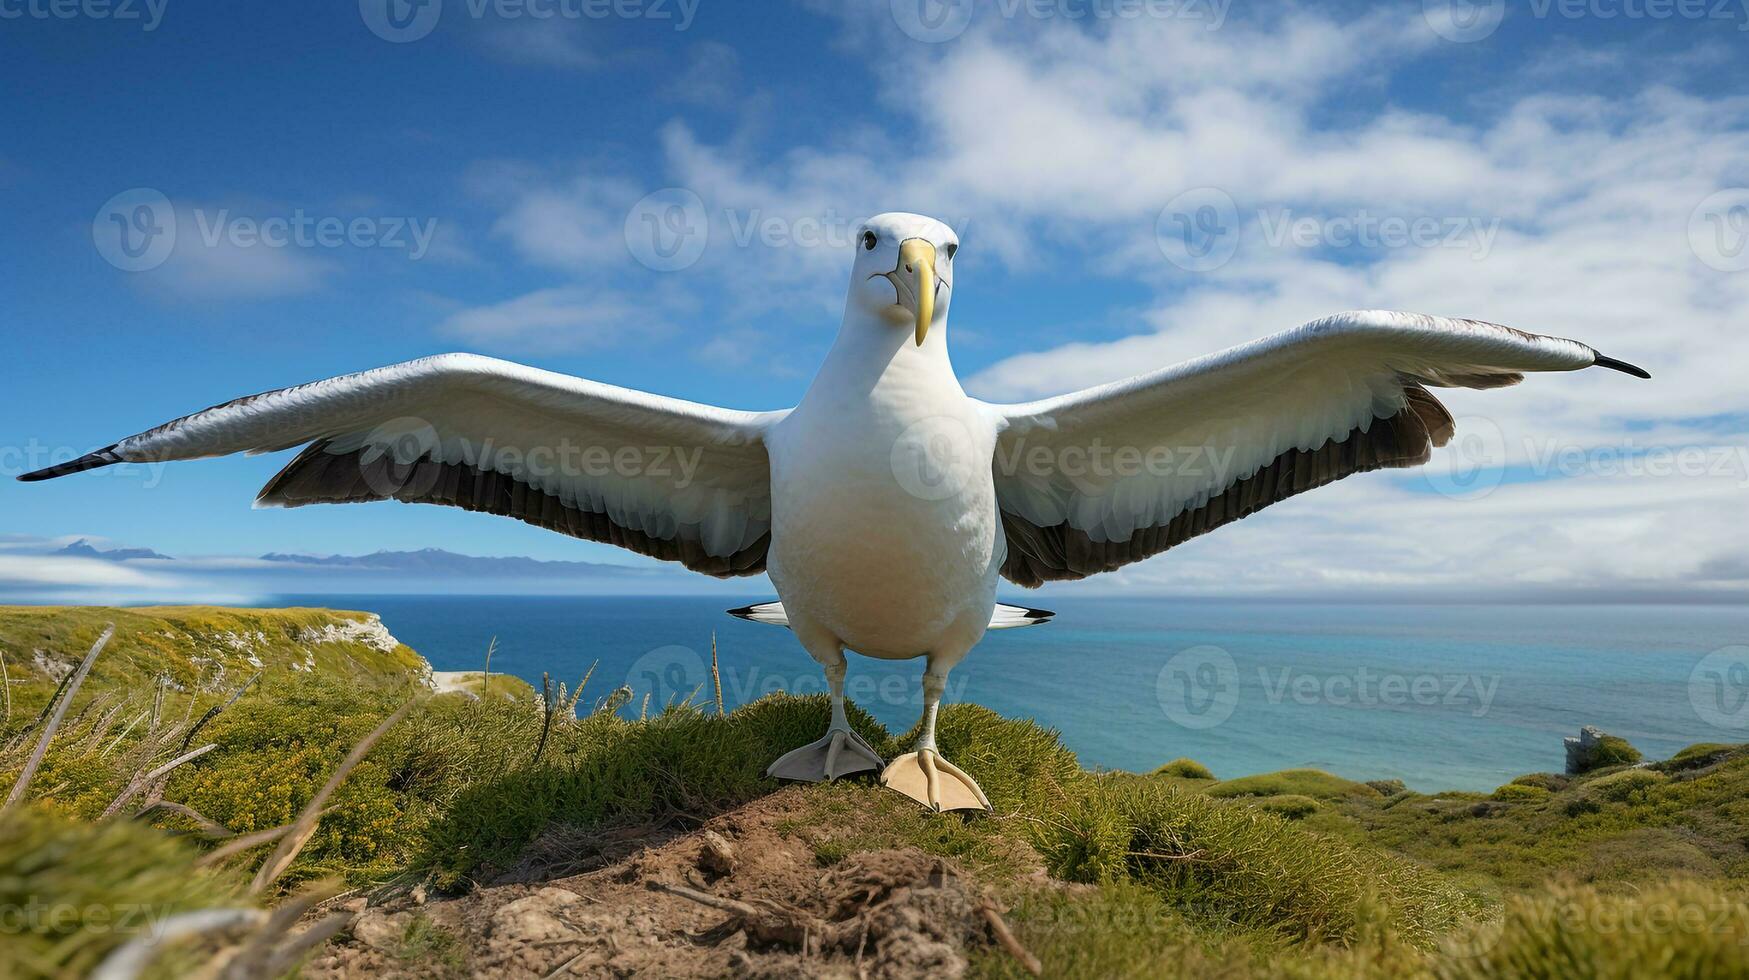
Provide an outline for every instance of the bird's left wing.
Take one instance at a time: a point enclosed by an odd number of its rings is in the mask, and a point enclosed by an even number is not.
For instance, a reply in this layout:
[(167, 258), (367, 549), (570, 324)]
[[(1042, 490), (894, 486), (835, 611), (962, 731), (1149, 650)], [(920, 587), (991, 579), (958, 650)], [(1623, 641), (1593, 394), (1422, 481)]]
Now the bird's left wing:
[(1359, 472), (1422, 464), (1454, 434), (1454, 420), (1426, 387), (1492, 388), (1518, 383), (1526, 372), (1575, 370), (1598, 365), (1645, 377), (1645, 371), (1601, 355), (1585, 344), (1476, 321), (1380, 311), (1359, 311), (1328, 317), (1270, 337), (1127, 380), (1026, 404), (987, 406), (1001, 426), (995, 461), (996, 492), (1009, 548), (1003, 576), (1029, 588), (1050, 580), (1077, 579), (1139, 561), (1288, 497)]
[(763, 571), (770, 528), (770, 477), (763, 432), (784, 413), (739, 412), (633, 391), (477, 355), (446, 354), (242, 398), (166, 423), (76, 460), (24, 475), (21, 480), (47, 479), (115, 463), (197, 459), (241, 452), (255, 454), (309, 445), (260, 491), (258, 506), (281, 506), (385, 500), (440, 504), (507, 516), (580, 538), (606, 542), (723, 578)]

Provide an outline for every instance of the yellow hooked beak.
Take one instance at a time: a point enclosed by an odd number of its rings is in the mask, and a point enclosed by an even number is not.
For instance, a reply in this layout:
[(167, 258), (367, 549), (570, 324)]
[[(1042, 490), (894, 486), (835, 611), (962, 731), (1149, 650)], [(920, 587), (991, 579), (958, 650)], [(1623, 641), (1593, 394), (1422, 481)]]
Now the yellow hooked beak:
[(915, 342), (919, 347), (924, 341), (933, 318), (936, 276), (935, 271), (935, 247), (922, 238), (910, 238), (901, 243), (899, 254), (899, 264), (893, 276), (906, 276), (909, 281), (915, 317)]

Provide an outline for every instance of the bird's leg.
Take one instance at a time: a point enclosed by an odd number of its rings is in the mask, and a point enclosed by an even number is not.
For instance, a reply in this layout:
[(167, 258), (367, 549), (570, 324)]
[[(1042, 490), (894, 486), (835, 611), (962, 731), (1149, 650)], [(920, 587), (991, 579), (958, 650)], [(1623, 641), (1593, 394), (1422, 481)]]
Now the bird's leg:
[(881, 769), (883, 760), (849, 725), (844, 706), (843, 689), (847, 666), (842, 650), (835, 645), (815, 656), (823, 663), (831, 694), (831, 721), (826, 735), (821, 739), (785, 754), (769, 766), (766, 774), (770, 777), (814, 782), (831, 780), (854, 773)]
[(989, 801), (974, 779), (941, 756), (936, 746), (935, 731), (939, 702), (946, 686), (946, 672), (936, 673), (936, 664), (932, 663), (923, 678), (924, 709), (922, 719), (922, 731), (915, 750), (894, 760), (882, 773), (882, 783), (914, 799), (935, 811), (970, 809), (990, 810)]

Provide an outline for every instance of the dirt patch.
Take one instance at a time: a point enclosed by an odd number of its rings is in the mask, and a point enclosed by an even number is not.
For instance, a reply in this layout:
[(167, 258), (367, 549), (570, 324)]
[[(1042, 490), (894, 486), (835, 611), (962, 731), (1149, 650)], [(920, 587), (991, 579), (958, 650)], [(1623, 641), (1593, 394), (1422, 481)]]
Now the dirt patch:
[(724, 814), (690, 833), (654, 830), (556, 831), (531, 848), (527, 859), (501, 879), (459, 898), (423, 900), (423, 893), (404, 894), (362, 911), (349, 937), (333, 944), (304, 969), (307, 978), (492, 975), (507, 977), (826, 977), (871, 978), (962, 975), (969, 950), (993, 944), (1000, 925), (985, 889), (947, 860), (910, 848), (855, 853), (823, 868), (806, 842), (784, 832), (809, 813), (797, 789), (786, 789)]

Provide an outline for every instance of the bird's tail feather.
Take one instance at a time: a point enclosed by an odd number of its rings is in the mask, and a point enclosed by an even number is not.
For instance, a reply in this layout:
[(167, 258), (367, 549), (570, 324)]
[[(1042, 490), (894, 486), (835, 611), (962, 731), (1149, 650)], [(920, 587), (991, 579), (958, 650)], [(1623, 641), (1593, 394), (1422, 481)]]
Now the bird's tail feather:
[[(1036, 625), (1047, 622), (1055, 615), (1050, 611), (997, 603), (987, 628), (991, 630), (1010, 629)], [(790, 626), (788, 615), (780, 601), (771, 601), (728, 610), (728, 614), (750, 621), (785, 627)]]

